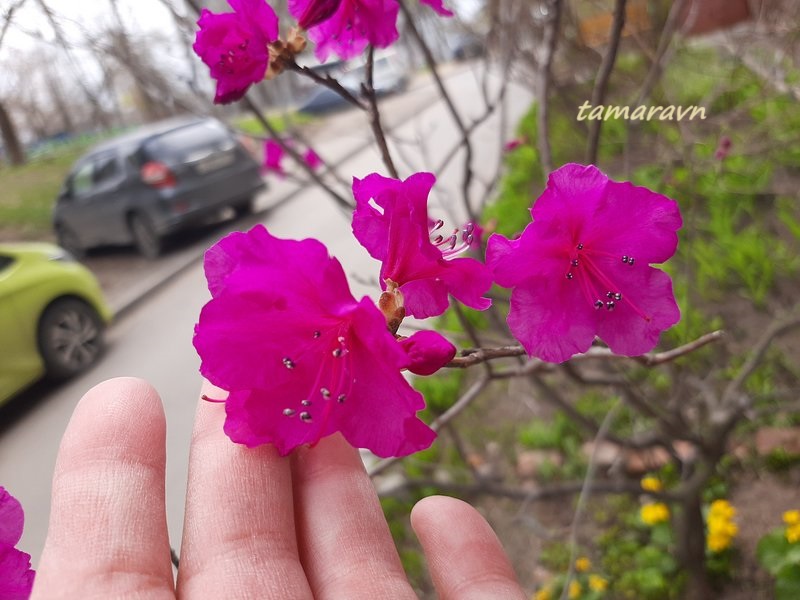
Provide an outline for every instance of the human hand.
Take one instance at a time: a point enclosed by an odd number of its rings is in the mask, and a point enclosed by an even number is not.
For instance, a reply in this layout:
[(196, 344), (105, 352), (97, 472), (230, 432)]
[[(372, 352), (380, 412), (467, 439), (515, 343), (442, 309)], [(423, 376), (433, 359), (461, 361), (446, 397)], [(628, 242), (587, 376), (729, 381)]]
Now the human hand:
[[(61, 444), (54, 476), (49, 531), (34, 586), (33, 598), (181, 598), (370, 599), (403, 599), (416, 597), (406, 578), (376, 494), (357, 452), (337, 434), (282, 459), (271, 445), (250, 449), (233, 443), (223, 434), (224, 406), (201, 401), (197, 410), (191, 448), (183, 537), (176, 587), (173, 582), (165, 508), (165, 417), (157, 392), (143, 381), (124, 378), (107, 381), (90, 390), (77, 405)], [(425, 552), (432, 578), (440, 598), (463, 600), (485, 598), (496, 600), (525, 598), (499, 542), (487, 522), (469, 504), (447, 497), (429, 497), (416, 504), (410, 519)], [(203, 392), (213, 398), (225, 393), (206, 384)]]

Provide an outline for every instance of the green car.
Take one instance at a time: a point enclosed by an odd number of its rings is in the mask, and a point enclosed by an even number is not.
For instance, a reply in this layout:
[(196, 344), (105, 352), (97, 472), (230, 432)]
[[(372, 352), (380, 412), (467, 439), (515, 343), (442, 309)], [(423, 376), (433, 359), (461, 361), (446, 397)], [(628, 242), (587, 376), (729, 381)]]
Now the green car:
[(79, 373), (95, 363), (104, 350), (104, 329), (111, 319), (112, 314), (104, 299), (98, 282), (88, 269), (78, 263), (64, 250), (54, 245), (42, 243), (0, 244), (0, 404), (44, 375), (53, 379), (63, 379)]

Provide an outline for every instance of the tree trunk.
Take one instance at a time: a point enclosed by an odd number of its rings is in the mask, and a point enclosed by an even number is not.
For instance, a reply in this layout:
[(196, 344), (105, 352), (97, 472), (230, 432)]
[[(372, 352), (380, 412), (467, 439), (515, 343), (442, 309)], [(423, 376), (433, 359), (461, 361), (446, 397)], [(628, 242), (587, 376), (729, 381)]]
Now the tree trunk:
[(11, 165), (23, 165), (26, 161), (26, 157), (24, 149), (19, 139), (16, 128), (11, 118), (2, 101), (0, 101), (0, 135), (2, 139), (6, 156)]
[(715, 597), (708, 579), (705, 563), (705, 529), (701, 505), (701, 499), (699, 494), (684, 501), (681, 506), (681, 511), (677, 516), (677, 525), (676, 529), (679, 561), (688, 574), (687, 590), (684, 596), (685, 600), (707, 600)]

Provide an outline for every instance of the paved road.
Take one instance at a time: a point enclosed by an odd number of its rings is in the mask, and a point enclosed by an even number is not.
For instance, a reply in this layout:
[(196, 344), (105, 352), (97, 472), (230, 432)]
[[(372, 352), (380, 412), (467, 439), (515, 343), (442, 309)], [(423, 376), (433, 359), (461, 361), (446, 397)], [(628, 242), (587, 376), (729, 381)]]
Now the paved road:
[[(27, 522), (21, 545), (37, 565), (46, 533), (49, 504), (50, 479), (60, 438), (78, 398), (92, 385), (109, 377), (131, 375), (148, 379), (161, 394), (167, 416), (167, 501), (168, 523), (173, 546), (178, 547), (182, 523), (188, 444), (200, 381), (197, 372), (199, 361), (190, 343), (197, 314), (208, 296), (199, 261), (192, 262), (190, 248), (183, 248), (155, 267), (156, 271), (179, 255), (188, 266), (124, 314), (109, 331), (110, 349), (102, 362), (89, 373), (55, 389), (37, 386), (21, 399), (33, 406), (0, 434), (0, 482), (19, 498), (26, 510)], [(285, 203), (266, 213), (265, 221), (273, 233), (282, 237), (315, 237), (327, 244), (330, 252), (342, 261), (356, 295), (375, 292), (378, 266), (349, 234), (349, 218), (320, 191), (306, 188)], [(419, 96), (410, 97), (393, 99), (387, 107), (394, 116), (405, 112), (414, 116), (400, 125), (396, 117), (388, 120), (395, 125), (389, 139), (403, 177), (416, 170), (433, 170), (449, 152), (458, 135), (445, 106), (428, 98), (420, 107)], [(363, 115), (344, 114), (336, 122), (335, 134), (313, 140), (323, 157), (341, 157), (342, 173), (361, 177), (373, 171), (385, 172), (375, 150), (359, 149), (370, 133)], [(451, 225), (461, 224), (465, 214), (460, 198), (462, 157), (457, 157), (439, 176), (432, 202)], [(488, 181), (494, 173), (501, 145), (500, 119), (494, 116), (473, 133), (475, 152), (473, 162), (478, 178)], [(466, 119), (481, 114), (479, 79), (470, 70), (450, 73), (447, 84)], [(531, 103), (531, 93), (514, 87), (508, 98), (506, 123), (514, 124)], [(142, 276), (129, 279), (113, 292), (117, 304), (149, 275), (142, 269)], [(270, 190), (275, 196), (291, 193), (295, 184), (282, 181)]]

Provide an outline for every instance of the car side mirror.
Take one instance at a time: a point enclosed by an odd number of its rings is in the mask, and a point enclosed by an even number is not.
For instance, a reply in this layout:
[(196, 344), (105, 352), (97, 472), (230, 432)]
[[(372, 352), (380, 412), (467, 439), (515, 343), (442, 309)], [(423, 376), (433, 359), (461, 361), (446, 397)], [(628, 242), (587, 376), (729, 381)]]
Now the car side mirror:
[(60, 190), (58, 197), (57, 198), (57, 202), (64, 202), (71, 201), (72, 199), (71, 191), (67, 188)]

